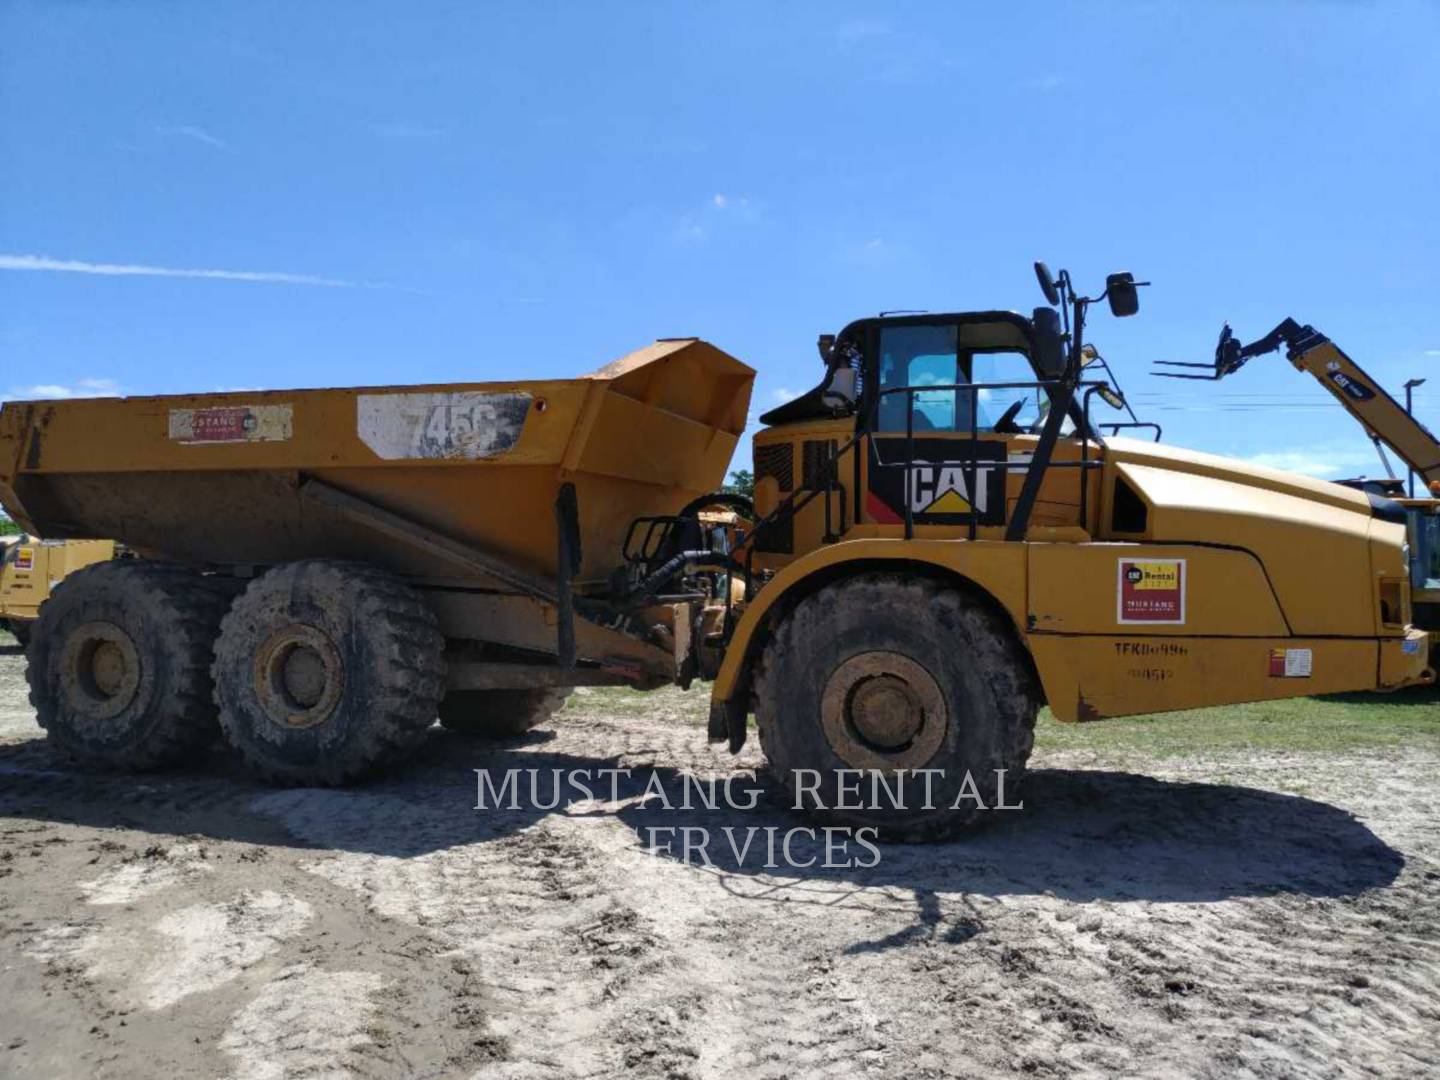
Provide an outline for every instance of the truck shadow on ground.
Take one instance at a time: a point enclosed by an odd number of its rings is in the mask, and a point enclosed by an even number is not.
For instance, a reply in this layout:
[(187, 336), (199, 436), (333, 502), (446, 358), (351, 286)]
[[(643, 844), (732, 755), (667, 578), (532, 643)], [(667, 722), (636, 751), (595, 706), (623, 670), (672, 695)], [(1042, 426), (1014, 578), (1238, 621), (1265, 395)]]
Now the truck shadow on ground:
[[(1288, 894), (1316, 897), (1350, 896), (1395, 882), (1406, 860), (1349, 812), (1319, 800), (1231, 784), (1170, 781), (1122, 771), (1035, 769), (1025, 779), (1023, 811), (993, 811), (990, 823), (956, 841), (926, 845), (878, 844), (879, 859), (853, 841), (827, 857), (826, 838), (817, 826), (770, 799), (743, 794), (764, 786), (747, 771), (734, 774), (735, 808), (718, 795), (711, 810), (678, 768), (552, 751), (543, 732), (511, 744), (477, 743), (437, 730), (412, 764), (383, 780), (351, 789), (278, 789), (252, 781), (220, 750), (199, 769), (135, 777), (86, 774), (58, 760), (41, 739), (0, 746), (0, 814), (15, 818), (248, 843), (414, 859), (511, 838), (555, 815), (613, 819), (629, 832), (626, 842), (669, 864), (716, 876), (724, 889), (748, 899), (812, 899), (816, 904), (857, 889), (899, 887), (921, 898), (922, 927), (926, 898), (941, 893), (1001, 896), (1046, 894), (1069, 901), (1207, 901)], [(633, 772), (616, 778), (618, 803), (588, 803), (566, 782), (555, 806), (554, 772), (589, 771), (597, 796), (608, 800), (611, 780), (599, 770), (629, 765)], [(500, 786), (507, 770), (518, 770), (516, 799), (478, 811), (478, 768)], [(684, 829), (704, 830), (705, 850), (683, 851)], [(533, 798), (528, 769), (540, 777)], [(657, 786), (672, 804), (668, 810), (656, 796)], [(782, 845), (791, 832), (788, 859)]]
[(1404, 710), (1420, 709), (1424, 711), (1420, 714), (1440, 718), (1440, 685), (1420, 686), (1390, 693), (1378, 693), (1370, 691), (1360, 691), (1318, 695), (1315, 699), (1320, 701)]

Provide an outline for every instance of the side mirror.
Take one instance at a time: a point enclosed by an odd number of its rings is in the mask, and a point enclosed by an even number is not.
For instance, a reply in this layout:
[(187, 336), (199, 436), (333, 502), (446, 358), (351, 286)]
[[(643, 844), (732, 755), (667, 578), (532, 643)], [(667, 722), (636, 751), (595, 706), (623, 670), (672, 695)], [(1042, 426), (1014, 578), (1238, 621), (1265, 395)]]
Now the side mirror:
[(1081, 367), (1084, 368), (1101, 359), (1097, 349), (1093, 345), (1086, 343), (1081, 350)]
[(1129, 271), (1109, 274), (1106, 279), (1106, 294), (1112, 314), (1117, 317), (1126, 317), (1136, 314), (1139, 308), (1138, 293), (1133, 276)]
[(834, 345), (836, 338), (835, 334), (820, 334), (817, 341), (817, 346), (821, 359), (828, 364)]
[(1102, 399), (1115, 410), (1123, 410), (1126, 403), (1122, 392), (1106, 383), (1101, 383), (1097, 388), (1097, 392)]
[(1064, 340), (1059, 313), (1053, 307), (1038, 307), (1033, 310), (1032, 319), (1035, 345), (1034, 366), (1043, 379), (1054, 380), (1063, 377), (1066, 365), (1064, 350)]
[(822, 402), (828, 408), (838, 411), (848, 410), (855, 405), (857, 386), (857, 370), (848, 366), (834, 368), (822, 390)]
[(1060, 302), (1060, 296), (1052, 275), (1047, 265), (1043, 262), (1036, 261), (1034, 265), (1034, 270), (1044, 296), (1049, 305), (1058, 306)]

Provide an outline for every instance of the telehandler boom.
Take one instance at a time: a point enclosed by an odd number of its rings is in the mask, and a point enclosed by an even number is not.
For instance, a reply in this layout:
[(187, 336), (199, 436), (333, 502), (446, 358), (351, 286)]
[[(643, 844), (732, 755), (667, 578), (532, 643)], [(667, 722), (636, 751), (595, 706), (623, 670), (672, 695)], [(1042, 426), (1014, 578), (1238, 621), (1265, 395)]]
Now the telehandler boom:
[[(1390, 471), (1384, 448), (1389, 447), (1435, 496), (1440, 496), (1440, 440), (1416, 417), (1384, 390), (1383, 386), (1320, 331), (1287, 318), (1268, 334), (1246, 346), (1237, 341), (1229, 325), (1223, 326), (1212, 365), (1160, 360), (1158, 366), (1206, 369), (1206, 375), (1159, 371), (1159, 377), (1217, 381), (1235, 373), (1249, 360), (1285, 346), (1287, 358), (1297, 370), (1311, 374), (1361, 426), (1376, 447), (1383, 465)], [(1393, 496), (1406, 514), (1410, 551), (1414, 625), (1431, 633), (1432, 653), (1440, 636), (1440, 498), (1406, 498), (1400, 481), (1392, 475), (1389, 482), (1354, 481), (1354, 485)]]
[(1243, 346), (1227, 324), (1223, 327), (1212, 364), (1158, 360), (1160, 366), (1206, 369), (1206, 375), (1155, 371), (1158, 377), (1212, 381), (1217, 381), (1237, 372), (1250, 359), (1286, 347), (1286, 356), (1297, 369), (1311, 374), (1360, 423), (1374, 443), (1390, 447), (1424, 482), (1430, 490), (1440, 495), (1440, 441), (1416, 417), (1390, 395), (1363, 369), (1321, 332), (1288, 317), (1267, 335)]

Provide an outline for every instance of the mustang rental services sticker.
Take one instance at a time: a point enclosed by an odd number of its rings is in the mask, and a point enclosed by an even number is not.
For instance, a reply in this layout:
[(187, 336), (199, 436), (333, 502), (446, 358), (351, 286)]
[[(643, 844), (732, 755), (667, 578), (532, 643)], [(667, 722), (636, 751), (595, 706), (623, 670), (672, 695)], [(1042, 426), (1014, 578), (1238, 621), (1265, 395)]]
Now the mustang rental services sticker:
[(276, 405), (228, 406), (193, 409), (171, 409), (168, 420), (168, 438), (184, 444), (227, 443), (289, 440), (292, 434), (292, 407), (289, 403)]
[(1121, 558), (1118, 565), (1117, 622), (1124, 624), (1184, 624), (1186, 617), (1186, 561), (1182, 559), (1133, 559)]

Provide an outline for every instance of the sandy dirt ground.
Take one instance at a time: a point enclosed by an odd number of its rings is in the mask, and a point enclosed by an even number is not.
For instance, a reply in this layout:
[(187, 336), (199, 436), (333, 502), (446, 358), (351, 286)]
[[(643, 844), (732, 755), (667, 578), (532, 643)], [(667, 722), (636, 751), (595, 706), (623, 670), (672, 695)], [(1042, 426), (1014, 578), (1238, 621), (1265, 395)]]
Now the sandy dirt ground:
[[(646, 851), (651, 827), (794, 828), (783, 808), (665, 810), (641, 797), (657, 781), (673, 802), (687, 775), (744, 775), (759, 762), (753, 747), (736, 759), (702, 744), (700, 694), (661, 693), (622, 709), (602, 693), (579, 694), (552, 728), (497, 747), (436, 731), (416, 763), (393, 778), (352, 791), (276, 790), (249, 782), (221, 752), (191, 772), (134, 778), (82, 775), (49, 754), (23, 696), (22, 658), (10, 649), (0, 656), (0, 1067), (5, 1077), (312, 1076), (578, 1077), (1415, 1076), (1440, 1074), (1440, 760), (1404, 748), (1341, 758), (1256, 753), (1123, 765), (1074, 751), (1038, 755), (1021, 812), (1000, 814), (978, 836), (939, 846), (881, 846), (877, 865), (766, 869), (764, 852), (712, 847), (709, 859)], [(633, 769), (613, 800), (476, 812), (477, 769)], [(799, 837), (791, 854), (824, 858), (823, 844)]]

